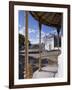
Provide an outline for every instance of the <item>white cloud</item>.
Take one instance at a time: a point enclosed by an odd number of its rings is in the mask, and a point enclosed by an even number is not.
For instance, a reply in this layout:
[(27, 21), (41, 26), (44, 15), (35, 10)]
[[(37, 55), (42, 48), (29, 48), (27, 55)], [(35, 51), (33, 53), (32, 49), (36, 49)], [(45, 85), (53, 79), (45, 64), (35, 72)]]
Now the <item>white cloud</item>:
[[(39, 32), (40, 31), (36, 30), (29, 28), (28, 32), (29, 30), (28, 34), (29, 32), (28, 36), (29, 34), (29, 39), (32, 44), (39, 43)], [(44, 37), (49, 35), (49, 33), (44, 33), (46, 32), (41, 31), (41, 42), (44, 42), (43, 39), (44, 41)], [(25, 36), (25, 27), (21, 27), (23, 28), (20, 28), (19, 33)], [(35, 34), (35, 38), (33, 37)], [(52, 31), (55, 32), (55, 31), (56, 30)]]
[(20, 34), (24, 35), (25, 37), (25, 27), (21, 27), (23, 28), (20, 28), (19, 33)]
[[(25, 27), (21, 27), (23, 28), (20, 28), (19, 33), (23, 35), (25, 35)], [(29, 31), (28, 33), (30, 34), (31, 33), (36, 33), (37, 30), (36, 30), (29, 28), (28, 32)]]
[(29, 35), (31, 33), (35, 33), (37, 31), (33, 29), (31, 29), (29, 27)]
[(42, 30), (41, 32), (41, 37), (42, 39), (45, 35), (45, 34)]
[[(29, 40), (32, 41), (30, 42), (34, 44), (39, 42), (39, 38), (38, 40), (37, 35), (39, 35), (38, 32), (39, 34), (38, 30), (36, 30), (29, 28), (28, 32), (29, 30), (28, 34), (29, 32)], [(21, 27), (23, 28), (20, 28), (19, 33), (25, 36), (25, 27)], [(35, 35), (35, 38), (32, 37), (32, 35)]]

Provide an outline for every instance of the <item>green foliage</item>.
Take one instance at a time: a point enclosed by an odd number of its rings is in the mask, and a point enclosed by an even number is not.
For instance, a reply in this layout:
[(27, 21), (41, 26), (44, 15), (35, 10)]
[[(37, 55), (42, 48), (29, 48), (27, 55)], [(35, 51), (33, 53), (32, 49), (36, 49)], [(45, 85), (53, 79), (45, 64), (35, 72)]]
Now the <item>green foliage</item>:
[[(19, 34), (19, 48), (22, 48), (22, 46), (25, 46), (25, 37), (23, 35)], [(29, 47), (31, 45), (29, 40), (28, 39)]]
[(20, 48), (25, 45), (25, 37), (23, 35), (19, 34), (19, 48)]

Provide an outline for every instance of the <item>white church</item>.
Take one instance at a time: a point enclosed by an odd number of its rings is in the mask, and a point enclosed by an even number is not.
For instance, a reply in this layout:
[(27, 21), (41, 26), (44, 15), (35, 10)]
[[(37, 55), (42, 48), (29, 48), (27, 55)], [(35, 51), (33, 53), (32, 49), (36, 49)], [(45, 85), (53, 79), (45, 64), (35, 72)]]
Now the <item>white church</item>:
[[(56, 35), (47, 35), (49, 36), (45, 36), (43, 39), (43, 43), (45, 43), (45, 50), (51, 51), (49, 50), (54, 50), (58, 49), (58, 36)], [(61, 48), (61, 38), (63, 37), (59, 36), (59, 48)]]

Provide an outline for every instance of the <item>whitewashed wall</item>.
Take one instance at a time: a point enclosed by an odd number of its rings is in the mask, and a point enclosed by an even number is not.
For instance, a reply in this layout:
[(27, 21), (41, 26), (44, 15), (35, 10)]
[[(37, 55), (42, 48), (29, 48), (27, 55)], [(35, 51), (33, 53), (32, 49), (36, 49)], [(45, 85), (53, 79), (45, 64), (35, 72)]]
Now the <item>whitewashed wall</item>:
[(45, 44), (45, 48), (46, 50), (50, 50), (54, 49), (54, 38), (53, 37), (48, 39), (47, 39)]

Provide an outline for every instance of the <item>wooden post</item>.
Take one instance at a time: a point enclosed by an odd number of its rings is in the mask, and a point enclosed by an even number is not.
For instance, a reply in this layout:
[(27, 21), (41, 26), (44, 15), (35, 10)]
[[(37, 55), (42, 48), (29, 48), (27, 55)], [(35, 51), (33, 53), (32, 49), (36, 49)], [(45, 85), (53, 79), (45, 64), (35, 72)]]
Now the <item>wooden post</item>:
[(39, 21), (39, 72), (41, 69), (41, 23)]
[(23, 78), (28, 78), (28, 71), (27, 73), (28, 69), (28, 11), (26, 11), (25, 14), (26, 23), (25, 24), (25, 74), (24, 72), (25, 76), (24, 74), (25, 77)]

